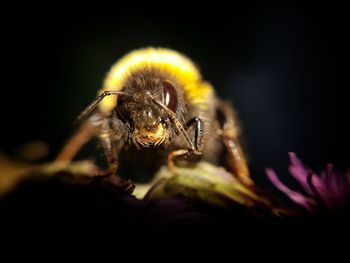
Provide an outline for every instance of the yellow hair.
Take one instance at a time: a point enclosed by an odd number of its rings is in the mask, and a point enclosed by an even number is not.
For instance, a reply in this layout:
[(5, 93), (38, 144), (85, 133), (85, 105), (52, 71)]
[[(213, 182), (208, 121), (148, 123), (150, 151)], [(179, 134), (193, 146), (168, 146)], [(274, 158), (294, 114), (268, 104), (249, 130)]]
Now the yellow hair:
[[(150, 48), (138, 49), (127, 54), (114, 64), (108, 74), (104, 82), (104, 85), (100, 92), (101, 93), (107, 90), (112, 91), (117, 91), (121, 89), (125, 80), (132, 72), (137, 71), (145, 67), (156, 68), (170, 73), (177, 78), (178, 82), (183, 85), (185, 95), (191, 104), (202, 109), (206, 109), (209, 97), (212, 94), (213, 90), (212, 86), (208, 83), (203, 81), (200, 73), (192, 61), (185, 56), (172, 50), (161, 48)], [(100, 104), (99, 106), (102, 111), (108, 113), (116, 106), (116, 101), (115, 97), (106, 97)]]

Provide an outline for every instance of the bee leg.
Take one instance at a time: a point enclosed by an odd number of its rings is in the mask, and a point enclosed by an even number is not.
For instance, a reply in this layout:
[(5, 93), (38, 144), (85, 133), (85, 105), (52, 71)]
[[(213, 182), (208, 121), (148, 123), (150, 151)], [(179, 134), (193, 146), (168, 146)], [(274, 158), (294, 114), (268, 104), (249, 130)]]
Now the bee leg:
[(118, 167), (118, 158), (116, 150), (110, 137), (108, 134), (103, 134), (99, 136), (100, 144), (105, 154), (108, 164), (109, 168), (109, 172), (113, 174), (117, 171)]
[(174, 160), (175, 158), (183, 156), (187, 156), (190, 152), (189, 150), (185, 149), (180, 149), (178, 150), (177, 150), (170, 152), (167, 159), (168, 163), (168, 167), (171, 172), (175, 175), (177, 175), (176, 166)]
[(125, 180), (119, 177), (114, 176), (119, 166), (118, 155), (124, 144), (124, 140), (122, 134), (123, 133), (116, 133), (116, 131), (122, 131), (119, 129), (118, 122), (115, 118), (105, 120), (100, 127), (99, 134), (99, 142), (106, 157), (108, 164), (108, 172), (105, 176), (105, 180), (110, 183), (117, 186), (125, 192), (131, 194), (136, 186), (129, 180)]
[(202, 139), (203, 135), (203, 131), (202, 126), (203, 128), (203, 123), (201, 119), (198, 117), (196, 117), (187, 122), (186, 129), (187, 130), (194, 126), (195, 129), (194, 134), (194, 138), (193, 142), (195, 149), (194, 153), (198, 155), (201, 155), (203, 150), (203, 144)]
[(110, 173), (115, 174), (118, 168), (119, 163), (118, 158), (119, 153), (122, 148), (124, 144), (123, 134), (122, 130), (120, 126), (120, 122), (117, 120), (115, 115), (112, 115), (112, 117), (104, 119), (100, 124), (98, 128), (99, 130), (98, 132), (99, 142), (106, 157), (108, 164)]
[(64, 146), (62, 150), (60, 151), (55, 160), (58, 161), (72, 161), (75, 156), (84, 145), (94, 136), (94, 132), (93, 129), (89, 123), (84, 123), (79, 129), (69, 140)]
[(249, 175), (249, 172), (247, 164), (245, 159), (244, 154), (238, 141), (236, 138), (232, 138), (226, 137), (223, 134), (223, 141), (225, 145), (228, 152), (228, 157), (229, 161), (228, 161), (232, 171), (244, 184), (248, 185), (252, 185), (254, 184), (252, 180)]
[(187, 155), (192, 153), (196, 155), (201, 155), (202, 153), (203, 148), (202, 137), (202, 129), (203, 125), (202, 121), (199, 117), (195, 117), (188, 122), (186, 126), (186, 130), (194, 126), (195, 129), (194, 134), (193, 142), (194, 149), (189, 149), (191, 150), (185, 149), (181, 149), (173, 151), (168, 155), (168, 166), (172, 173), (176, 175), (177, 174), (176, 170), (176, 166), (174, 162), (174, 159), (182, 156), (187, 156)]
[(237, 176), (245, 185), (252, 185), (254, 184), (249, 174), (249, 170), (247, 164), (245, 156), (238, 140), (238, 124), (237, 126), (235, 115), (230, 105), (227, 103), (220, 102), (219, 113), (223, 115), (221, 135), (224, 144), (227, 150), (228, 154), (228, 162), (233, 174)]

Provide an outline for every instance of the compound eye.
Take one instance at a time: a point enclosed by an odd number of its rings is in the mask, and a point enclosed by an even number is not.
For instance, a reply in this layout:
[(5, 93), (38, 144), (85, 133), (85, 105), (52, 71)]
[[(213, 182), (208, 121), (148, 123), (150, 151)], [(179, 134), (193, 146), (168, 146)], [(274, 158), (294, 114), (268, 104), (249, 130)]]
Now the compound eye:
[(168, 81), (164, 81), (166, 82), (163, 82), (164, 96), (164, 102), (167, 107), (174, 112), (176, 112), (178, 104), (178, 99), (176, 90), (173, 85), (173, 84)]

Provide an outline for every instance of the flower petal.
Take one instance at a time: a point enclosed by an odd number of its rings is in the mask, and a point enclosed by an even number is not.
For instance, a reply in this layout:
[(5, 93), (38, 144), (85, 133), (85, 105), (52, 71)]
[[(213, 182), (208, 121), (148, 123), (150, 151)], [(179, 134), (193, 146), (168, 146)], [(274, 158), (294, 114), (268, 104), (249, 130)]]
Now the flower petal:
[(289, 171), (292, 176), (296, 179), (306, 192), (310, 195), (314, 195), (314, 194), (307, 182), (308, 172), (307, 170), (302, 163), (298, 158), (295, 153), (291, 152), (289, 152), (289, 156), (291, 164), (289, 167)]
[(282, 183), (273, 170), (268, 168), (267, 170), (266, 168), (266, 173), (271, 182), (281, 191), (287, 195), (291, 200), (307, 209), (308, 210), (313, 211), (314, 209), (313, 210), (314, 201), (298, 192), (292, 190)]

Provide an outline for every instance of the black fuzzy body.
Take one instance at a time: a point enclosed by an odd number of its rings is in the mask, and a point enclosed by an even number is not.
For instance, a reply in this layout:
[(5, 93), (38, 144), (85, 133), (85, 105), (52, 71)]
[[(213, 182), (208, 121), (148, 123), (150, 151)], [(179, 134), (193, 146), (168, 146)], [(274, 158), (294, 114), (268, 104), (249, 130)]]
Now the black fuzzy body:
[[(111, 137), (116, 136), (118, 139), (118, 144), (122, 145), (118, 150), (118, 169), (117, 174), (124, 178), (145, 182), (150, 180), (162, 165), (166, 165), (168, 156), (172, 151), (180, 149), (190, 149), (184, 137), (178, 130), (165, 111), (152, 101), (152, 98), (164, 102), (163, 85), (164, 81), (172, 84), (176, 90), (177, 98), (177, 106), (174, 112), (178, 120), (186, 130), (188, 137), (192, 140), (195, 135), (195, 128), (186, 126), (193, 118), (199, 118), (202, 123), (201, 131), (202, 141), (202, 155), (191, 155), (186, 156), (186, 161), (193, 162), (204, 160), (216, 164), (218, 163), (223, 146), (218, 132), (220, 125), (217, 116), (216, 109), (218, 101), (214, 93), (209, 97), (204, 110), (191, 103), (183, 87), (172, 74), (152, 67), (145, 67), (144, 69), (136, 72), (132, 72), (124, 81), (123, 87), (121, 91), (133, 96), (120, 96), (117, 100), (117, 105), (110, 115), (105, 117), (112, 123), (118, 123), (118, 125), (112, 125)], [(151, 131), (155, 129), (160, 122), (164, 125), (166, 132), (166, 139), (159, 145), (148, 145), (144, 147), (136, 142), (141, 131)], [(178, 157), (184, 161), (184, 158)]]

